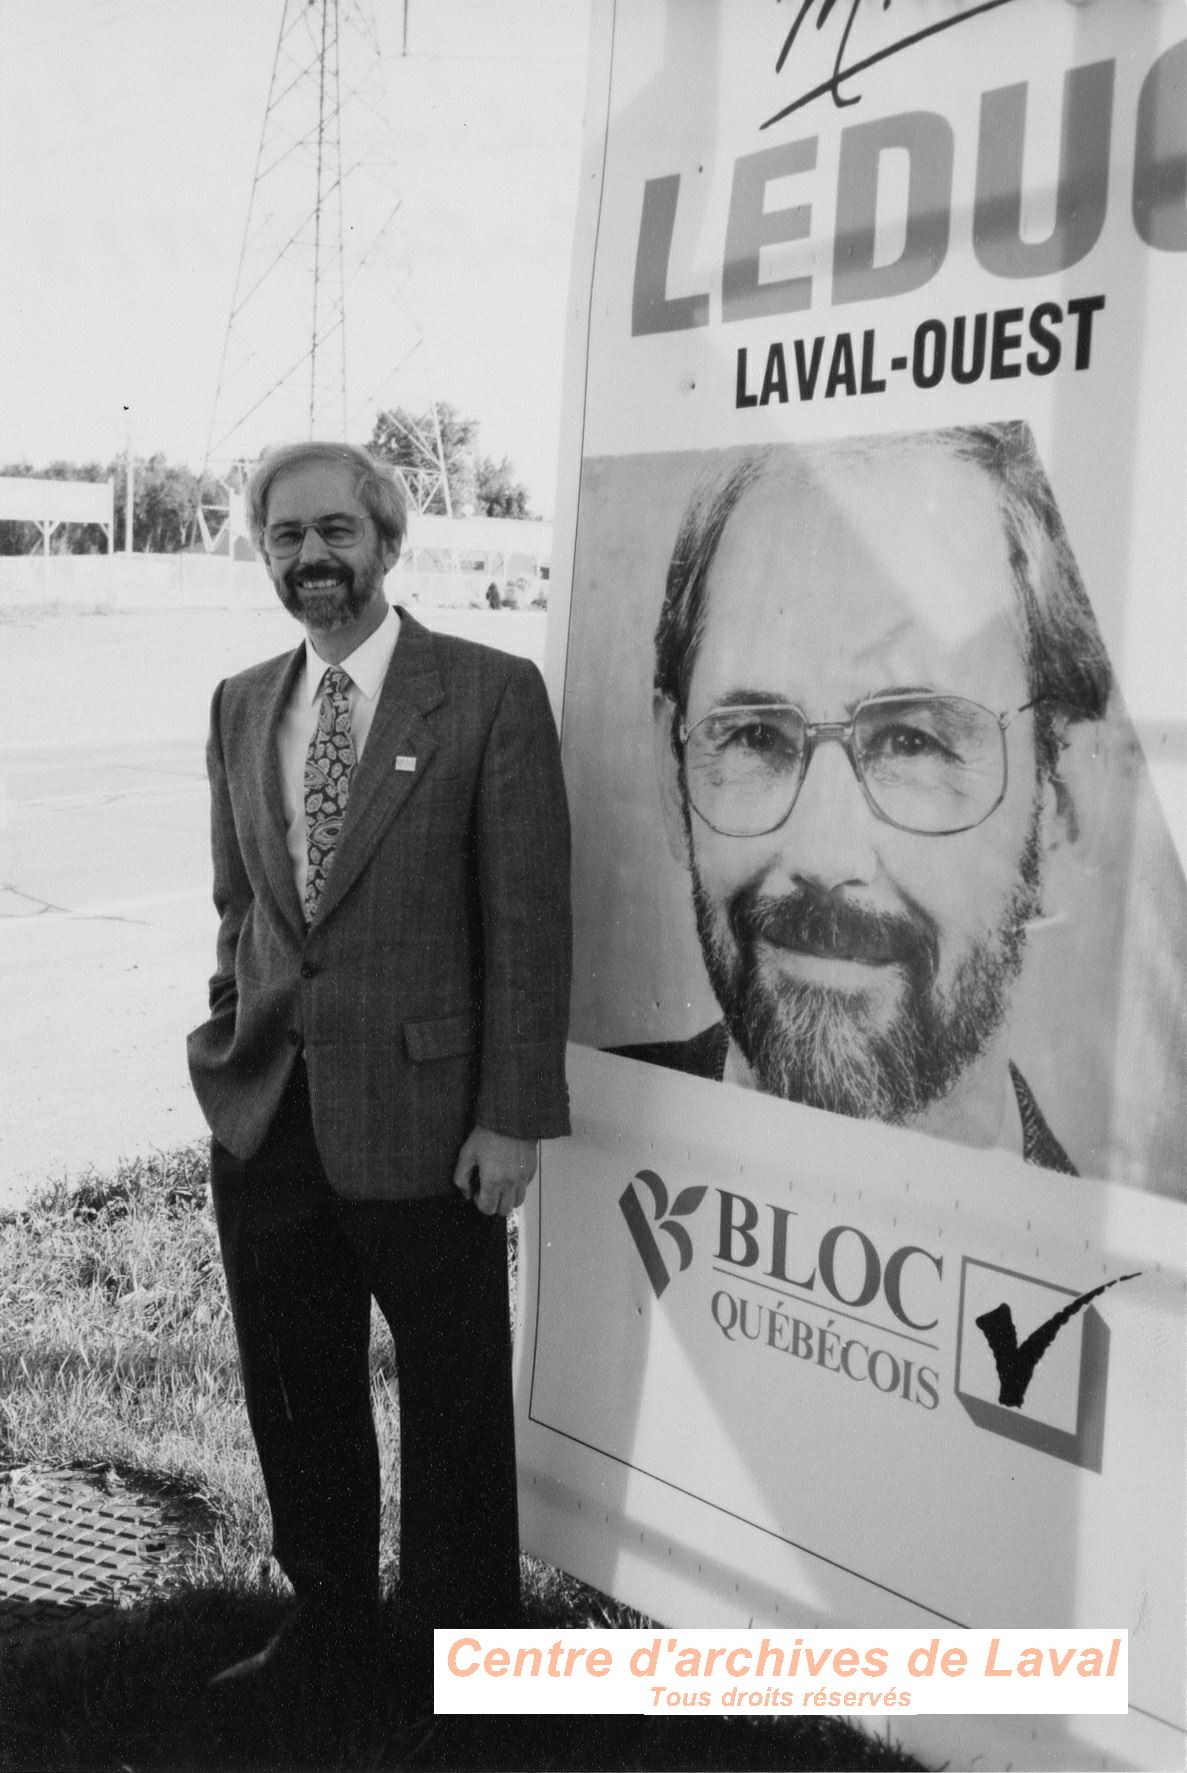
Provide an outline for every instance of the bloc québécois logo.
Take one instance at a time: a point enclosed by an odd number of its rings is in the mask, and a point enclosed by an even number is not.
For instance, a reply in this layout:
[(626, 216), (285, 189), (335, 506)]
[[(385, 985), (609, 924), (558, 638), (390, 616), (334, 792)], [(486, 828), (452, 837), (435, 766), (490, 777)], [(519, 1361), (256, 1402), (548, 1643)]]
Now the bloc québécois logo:
[(629, 1185), (620, 1198), (619, 1204), (656, 1296), (661, 1298), (672, 1277), (665, 1254), (652, 1230), (652, 1224), (670, 1240), (669, 1252), (674, 1251), (679, 1256), (678, 1271), (683, 1272), (690, 1266), (693, 1258), (693, 1247), (689, 1231), (678, 1221), (694, 1213), (708, 1191), (706, 1186), (691, 1186), (681, 1191), (670, 1205), (667, 1186), (655, 1171), (644, 1169), (636, 1173), (635, 1182), (642, 1183), (650, 1195), (653, 1210), (650, 1221), (633, 1184)]
[[(927, 1338), (939, 1326), (944, 1255), (908, 1242), (887, 1253), (857, 1225), (839, 1224), (807, 1237), (797, 1211), (726, 1189), (693, 1184), (673, 1192), (655, 1169), (640, 1169), (618, 1199), (620, 1210), (657, 1302), (695, 1263), (694, 1222), (705, 1246), (706, 1197), (717, 1196), (716, 1243), (702, 1253), (714, 1275), (730, 1284), (715, 1288), (709, 1306), (716, 1327), (729, 1342), (760, 1344), (931, 1410), (940, 1405), (939, 1343)], [(1111, 1288), (1138, 1276), (1118, 1275), (1085, 1291), (965, 1256), (961, 1260), (953, 1393), (976, 1426), (1090, 1470), (1101, 1470), (1110, 1331), (1093, 1303)], [(896, 1345), (874, 1346), (875, 1334)]]

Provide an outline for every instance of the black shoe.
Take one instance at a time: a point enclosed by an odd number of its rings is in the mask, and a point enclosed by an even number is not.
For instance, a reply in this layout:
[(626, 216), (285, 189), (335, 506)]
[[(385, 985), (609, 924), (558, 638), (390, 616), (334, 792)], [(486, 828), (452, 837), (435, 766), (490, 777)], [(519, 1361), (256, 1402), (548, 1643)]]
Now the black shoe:
[(279, 1689), (289, 1687), (306, 1691), (311, 1687), (323, 1693), (339, 1692), (348, 1697), (361, 1696), (375, 1677), (377, 1656), (377, 1621), (374, 1609), (312, 1599), (299, 1604), (263, 1648), (218, 1672), (207, 1682), (209, 1691), (222, 1695), (254, 1693), (264, 1687)]

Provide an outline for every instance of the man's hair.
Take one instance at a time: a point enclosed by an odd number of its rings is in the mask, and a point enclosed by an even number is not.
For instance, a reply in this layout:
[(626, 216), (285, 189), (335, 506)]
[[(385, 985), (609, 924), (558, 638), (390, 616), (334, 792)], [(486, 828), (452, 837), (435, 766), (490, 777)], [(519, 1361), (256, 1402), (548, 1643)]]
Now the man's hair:
[(1060, 728), (1068, 721), (1100, 719), (1106, 711), (1112, 682), (1109, 660), (1055, 500), (1028, 426), (1020, 420), (800, 448), (773, 447), (746, 453), (701, 483), (684, 513), (669, 565), (664, 600), (655, 636), (655, 688), (686, 712), (689, 686), (707, 617), (707, 579), (726, 527), (741, 501), (757, 485), (795, 474), (810, 482), (815, 460), (868, 461), (902, 450), (936, 450), (982, 468), (992, 484), (1004, 532), (1021, 630), (1029, 699), (1041, 703), (1035, 712), (1036, 751), (1043, 771), (1053, 774), (1058, 760)]
[(267, 452), (254, 470), (246, 490), (248, 528), (255, 547), (262, 552), (268, 496), (274, 482), (281, 473), (313, 463), (342, 466), (354, 472), (354, 493), (375, 524), (380, 539), (401, 548), (407, 527), (407, 497), (401, 477), (393, 466), (377, 459), (360, 446), (330, 441), (310, 441), (280, 446)]

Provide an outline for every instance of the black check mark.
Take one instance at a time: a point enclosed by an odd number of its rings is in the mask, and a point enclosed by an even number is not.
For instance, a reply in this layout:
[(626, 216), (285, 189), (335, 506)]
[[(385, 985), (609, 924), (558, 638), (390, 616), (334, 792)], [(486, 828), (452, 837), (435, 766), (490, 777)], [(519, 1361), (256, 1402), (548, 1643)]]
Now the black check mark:
[(1080, 1296), (1043, 1323), (1020, 1346), (1010, 1307), (1004, 1302), (975, 1319), (977, 1326), (982, 1330), (994, 1359), (1000, 1383), (998, 1403), (1005, 1406), (1020, 1408), (1036, 1366), (1063, 1326), (1093, 1300), (1114, 1285), (1138, 1277), (1137, 1273), (1120, 1276)]

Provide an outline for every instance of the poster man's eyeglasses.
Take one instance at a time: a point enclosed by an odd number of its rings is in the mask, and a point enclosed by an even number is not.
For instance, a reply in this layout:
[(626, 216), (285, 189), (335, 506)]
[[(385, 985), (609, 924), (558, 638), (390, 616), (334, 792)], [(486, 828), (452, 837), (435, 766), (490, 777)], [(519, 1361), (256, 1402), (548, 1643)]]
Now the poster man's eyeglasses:
[(282, 559), (294, 556), (301, 551), (307, 530), (315, 530), (329, 549), (350, 547), (361, 541), (365, 533), (365, 520), (361, 517), (345, 514), (333, 514), (308, 522), (280, 522), (267, 526), (264, 531), (265, 549), (272, 558)]
[(904, 831), (937, 836), (956, 834), (977, 827), (1001, 805), (1007, 786), (1006, 730), (1016, 716), (1036, 706), (1034, 700), (999, 715), (968, 699), (954, 696), (907, 694), (870, 697), (857, 705), (848, 721), (811, 723), (793, 704), (743, 704), (718, 707), (691, 726), (681, 720), (677, 735), (684, 752), (687, 795), (698, 816), (715, 831), (725, 836), (758, 836), (777, 830), (791, 814), (817, 746), (831, 741), (841, 744), (872, 812), (881, 820)]

